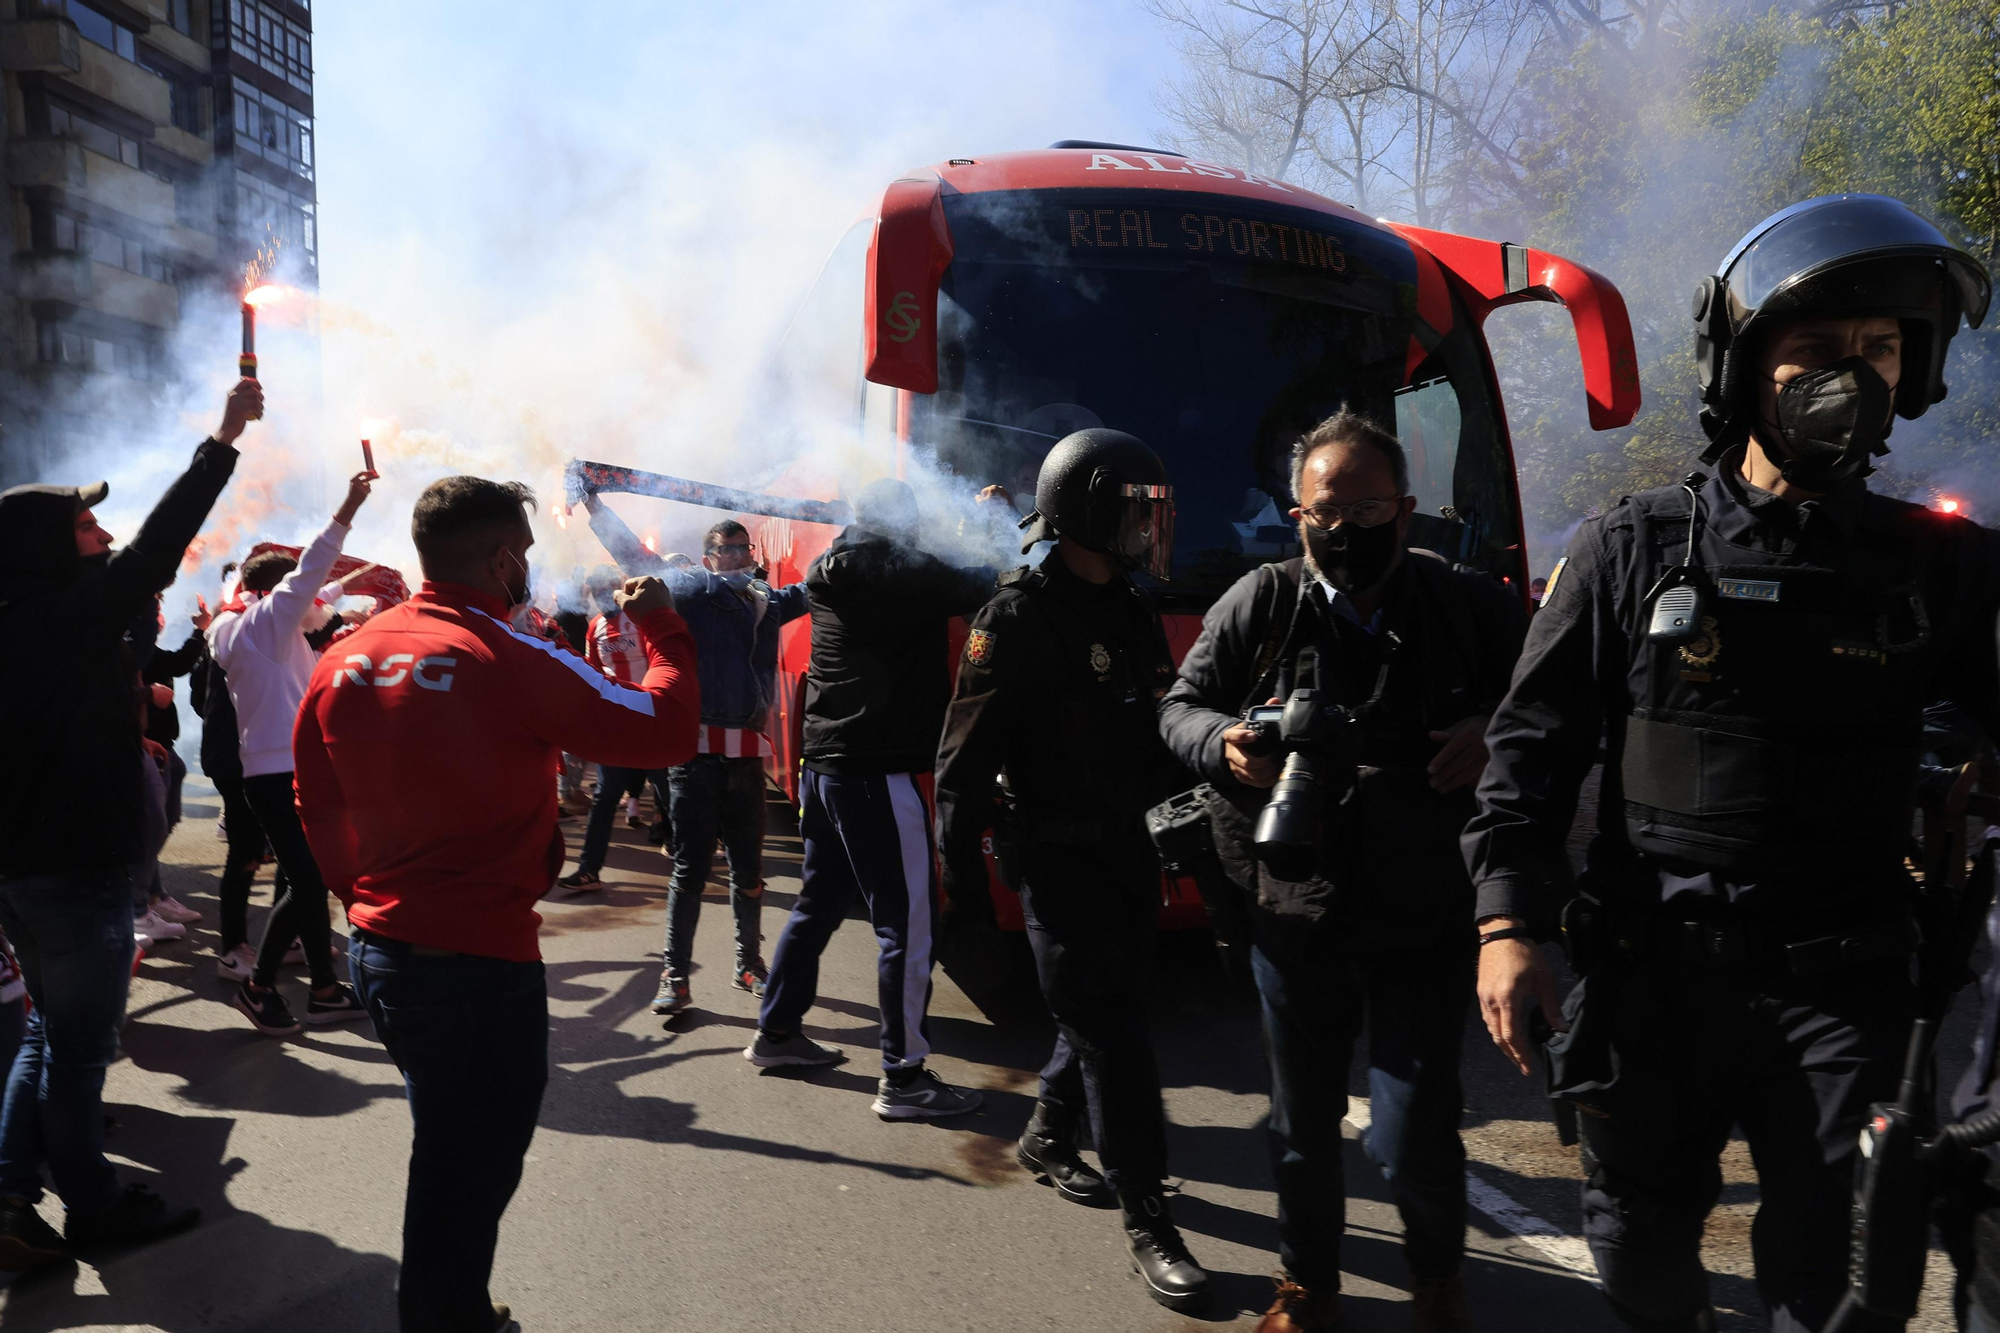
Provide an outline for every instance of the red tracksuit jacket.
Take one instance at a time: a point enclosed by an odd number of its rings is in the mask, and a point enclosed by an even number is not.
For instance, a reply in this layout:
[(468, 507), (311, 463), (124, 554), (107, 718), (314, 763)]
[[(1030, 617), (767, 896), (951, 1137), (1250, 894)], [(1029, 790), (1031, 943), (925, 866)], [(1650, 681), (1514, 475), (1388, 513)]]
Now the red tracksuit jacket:
[(656, 611), (638, 625), (650, 666), (637, 685), (620, 685), (544, 639), (516, 632), (505, 623), (505, 604), (460, 585), (426, 583), (415, 597), (375, 616), (324, 654), (314, 672), (294, 731), (295, 778), (302, 821), (326, 883), (346, 904), (353, 924), (391, 940), (524, 962), (539, 959), (536, 903), (559, 872), (564, 852), (552, 775), (562, 750), (605, 764), (651, 770), (685, 763), (694, 755), (700, 710), (695, 648), (684, 621), (674, 610)]

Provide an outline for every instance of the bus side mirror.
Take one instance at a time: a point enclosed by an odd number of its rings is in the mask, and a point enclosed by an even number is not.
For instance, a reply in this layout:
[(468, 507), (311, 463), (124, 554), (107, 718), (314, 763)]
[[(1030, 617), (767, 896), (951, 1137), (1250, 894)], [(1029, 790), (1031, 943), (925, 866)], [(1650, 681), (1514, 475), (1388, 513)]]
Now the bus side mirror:
[(877, 225), (868, 251), (864, 289), (864, 375), (871, 382), (925, 394), (938, 391), (938, 340), (936, 324), (940, 281), (955, 252), (942, 207), (942, 180), (928, 171), (892, 182), (883, 196)]
[[(1526, 301), (1548, 301), (1564, 306), (1571, 315), (1584, 375), (1590, 423), (1595, 431), (1627, 426), (1636, 416), (1642, 401), (1634, 341), (1626, 305), (1616, 286), (1599, 273), (1559, 256), (1521, 246), (1396, 224), (1395, 231), (1434, 258), (1446, 273), (1456, 279), (1477, 323), (1482, 324), (1493, 309)], [(1421, 290), (1427, 267), (1419, 256), (1420, 312), (1425, 303)]]

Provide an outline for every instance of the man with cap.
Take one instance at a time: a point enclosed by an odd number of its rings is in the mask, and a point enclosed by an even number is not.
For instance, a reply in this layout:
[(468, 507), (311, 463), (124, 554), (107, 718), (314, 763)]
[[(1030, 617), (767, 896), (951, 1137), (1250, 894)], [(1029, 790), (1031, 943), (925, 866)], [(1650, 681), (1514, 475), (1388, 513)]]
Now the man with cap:
[[(2000, 569), (1993, 533), (1866, 489), (1896, 414), (1913, 419), (1944, 397), (1946, 353), (1962, 319), (1977, 326), (1991, 295), (1986, 271), (1908, 207), (1876, 195), (1810, 199), (1759, 223), (1697, 289), (1695, 347), (1709, 451), (1685, 484), (1639, 493), (1583, 524), (1531, 627), (1519, 668), (1486, 736), (1492, 755), (1463, 844), (1476, 889), (1479, 1004), (1495, 1043), (1528, 1073), (1531, 1010), (1563, 1032), (1550, 1043), (1552, 1089), (1581, 1106), (1584, 1226), (1610, 1305), (1628, 1328), (1667, 1333), (1716, 1327), (1698, 1247), (1721, 1186), (1720, 1152), (1739, 1125), (1756, 1165), (1761, 1203), (1751, 1237), (1758, 1288), (1779, 1333), (1821, 1329), (1844, 1291), (1849, 1204), (1859, 1131), (1870, 1102), (1892, 1100), (1918, 1000), (1910, 962), (1919, 942), (1906, 863), (1927, 703), (1946, 698), (1995, 735), (1994, 624)], [(1581, 879), (1572, 882), (1563, 841), (1603, 743), (1599, 825)], [(1560, 923), (1580, 982), (1559, 1010), (1553, 975), (1538, 946)]]
[[(1003, 805), (1021, 859), (1020, 894), (1041, 987), (1059, 1034), (1017, 1154), (1022, 1165), (1076, 1203), (1121, 1209), (1132, 1258), (1153, 1299), (1176, 1310), (1194, 1309), (1207, 1297), (1207, 1276), (1189, 1253), (1169, 1214), (1163, 1190), (1167, 1161), (1163, 1104), (1143, 997), (1159, 904), (1160, 868), (1144, 825), (1145, 811), (1175, 790), (1178, 768), (1160, 737), (1156, 705), (1176, 676), (1152, 601), (1128, 577), (1137, 568), (1167, 578), (1172, 554), (1173, 499), (1165, 468), (1150, 447), (1125, 432), (1093, 427), (1059, 440), (1042, 463), (1023, 550), (1053, 538), (1055, 546), (1038, 567), (1011, 571), (970, 626), (937, 760), (938, 831), (953, 919), (992, 913), (981, 842)], [(1078, 1156), (1078, 1133), (1087, 1115), (1105, 1170), (1101, 1177)]]
[[(0, 496), (0, 733), (8, 737), (8, 762), (0, 768), (0, 925), (17, 953), (33, 1008), (28, 1033), (14, 1061), (0, 1118), (0, 1268), (23, 1269), (61, 1259), (69, 1249), (153, 1238), (193, 1224), (198, 1210), (171, 1207), (144, 1184), (121, 1185), (103, 1151), (102, 1091), (106, 1069), (116, 1055), (133, 953), (133, 866), (156, 854), (165, 837), (164, 813), (149, 821), (137, 676), (122, 641), (127, 629), (168, 584), (235, 467), (235, 439), (262, 414), (262, 389), (246, 378), (228, 396), (222, 423), (153, 509), (130, 544), (116, 552), (94, 513), (109, 486), (18, 485)], [(67, 1213), (61, 1238), (37, 1212), (45, 1167)]]
[(916, 547), (920, 518), (914, 492), (900, 480), (882, 478), (856, 496), (854, 518), (806, 573), (812, 652), (805, 686), (800, 827), (803, 857), (800, 895), (773, 951), (756, 1036), (743, 1055), (757, 1067), (836, 1064), (844, 1055), (805, 1036), (798, 1027), (816, 999), (819, 957), (857, 894), (863, 898), (880, 945), (878, 976), (883, 1071), (873, 1109), (885, 1119), (935, 1118), (970, 1111), (981, 1103), (979, 1092), (951, 1087), (925, 1067), (937, 883), (929, 811), (918, 779), (933, 766), (950, 689), (947, 667), (948, 623), (982, 606), (994, 587), (994, 570), (955, 568)]

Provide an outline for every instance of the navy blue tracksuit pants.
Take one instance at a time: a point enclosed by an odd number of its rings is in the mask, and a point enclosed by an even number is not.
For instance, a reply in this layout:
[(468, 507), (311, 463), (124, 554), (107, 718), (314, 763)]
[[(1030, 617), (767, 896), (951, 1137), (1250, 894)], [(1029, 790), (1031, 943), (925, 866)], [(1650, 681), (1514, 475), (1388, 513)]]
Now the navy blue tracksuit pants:
[(913, 774), (833, 775), (805, 769), (801, 776), (802, 885), (773, 953), (759, 1022), (764, 1031), (794, 1033), (815, 1001), (820, 955), (858, 893), (865, 900), (879, 945), (878, 982), (883, 1067), (888, 1072), (920, 1065), (929, 1053), (926, 1018), (930, 992), (936, 883), (929, 808)]

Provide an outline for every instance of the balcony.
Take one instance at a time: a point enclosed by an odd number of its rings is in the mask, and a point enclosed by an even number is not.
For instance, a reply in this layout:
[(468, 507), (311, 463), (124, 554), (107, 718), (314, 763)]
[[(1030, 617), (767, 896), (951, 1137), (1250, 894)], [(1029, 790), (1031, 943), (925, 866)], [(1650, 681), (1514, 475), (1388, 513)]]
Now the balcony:
[(49, 301), (81, 306), (89, 304), (93, 294), (92, 261), (82, 255), (60, 252), (23, 252), (13, 256), (16, 295), (22, 301)]
[(84, 89), (158, 126), (171, 121), (170, 89), (164, 79), (94, 43), (81, 41), (81, 69), (75, 74), (75, 82)]
[(81, 39), (75, 26), (67, 20), (53, 17), (35, 17), (0, 23), (0, 68), (10, 72), (38, 71), (59, 74), (75, 74), (81, 67)]
[(196, 162), (205, 166), (212, 163), (214, 155), (212, 143), (204, 137), (190, 133), (171, 125), (161, 125), (156, 130), (153, 142), (155, 147), (186, 160)]
[(86, 153), (87, 169), (81, 192), (86, 198), (146, 223), (161, 226), (177, 219), (174, 189), (170, 184), (101, 154)]
[(62, 138), (15, 139), (7, 145), (7, 183), (18, 187), (37, 186), (79, 191), (84, 188), (87, 178), (84, 149), (78, 144)]
[(178, 294), (174, 286), (101, 263), (93, 263), (91, 276), (93, 289), (91, 308), (140, 323), (161, 328), (171, 327), (178, 320)]

